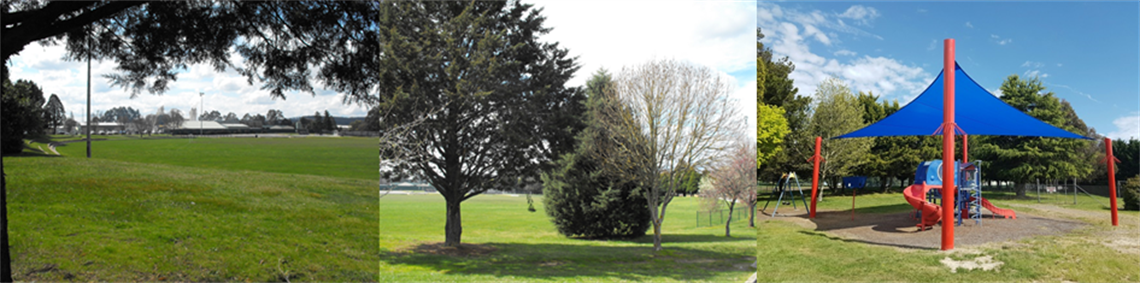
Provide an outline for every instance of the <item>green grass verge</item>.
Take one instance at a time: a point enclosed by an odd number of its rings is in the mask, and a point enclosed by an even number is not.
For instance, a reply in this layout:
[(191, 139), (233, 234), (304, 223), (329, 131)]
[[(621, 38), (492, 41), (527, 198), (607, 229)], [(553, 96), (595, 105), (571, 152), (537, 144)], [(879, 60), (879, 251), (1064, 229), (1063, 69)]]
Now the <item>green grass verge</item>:
[[(228, 170), (113, 160), (44, 156), (26, 153), (22, 156), (4, 157), (8, 193), (7, 198), (13, 273), (17, 281), (230, 281), (377, 281), (378, 220), (375, 181), (371, 179), (263, 172), (252, 169)], [(301, 168), (307, 165), (295, 162), (275, 166)], [(235, 160), (247, 157), (235, 154)], [(145, 140), (160, 143), (166, 140)]]
[(512, 281), (543, 282), (603, 282), (626, 281), (669, 282), (685, 281), (738, 282), (746, 279), (755, 271), (750, 267), (755, 251), (755, 230), (747, 227), (747, 219), (737, 219), (732, 226), (732, 238), (724, 237), (724, 225), (696, 228), (695, 212), (699, 209), (698, 201), (692, 197), (677, 198), (669, 205), (663, 230), (663, 252), (653, 252), (651, 236), (628, 240), (585, 240), (568, 238), (559, 234), (544, 212), (540, 196), (534, 199), (536, 212), (528, 212), (525, 196), (483, 195), (465, 201), (462, 205), (463, 233), (462, 242), (467, 245), (478, 245), (496, 249), (485, 255), (462, 257), (426, 253), (416, 248), (444, 241), (445, 206), (440, 194), (425, 195), (389, 195), (380, 199), (380, 282), (497, 282)]
[[(243, 170), (375, 180), (377, 176), (377, 144), (375, 139), (369, 138), (347, 137), (271, 138), (245, 138), (141, 139), (136, 136), (107, 136), (110, 140), (92, 142), (92, 158), (145, 163), (154, 163), (232, 171)], [(80, 142), (63, 145), (56, 148), (63, 156), (86, 157), (86, 143)]]
[[(1134, 252), (1117, 251), (1109, 245), (1119, 245), (1118, 241), (1136, 241), (1134, 232), (1140, 225), (1140, 213), (1133, 211), (1121, 211), (1121, 227), (1111, 227), (1108, 220), (1108, 199), (1104, 197), (1079, 195), (1077, 205), (1066, 205), (1059, 201), (1037, 203), (1036, 198), (1015, 198), (1011, 192), (987, 192), (984, 196), (998, 206), (1023, 211), (1029, 211), (1050, 217), (1082, 219), (1091, 225), (1065, 235), (1041, 236), (1010, 242), (992, 243), (975, 247), (961, 247), (951, 252), (906, 249), (873, 245), (837, 237), (831, 234), (801, 227), (795, 223), (763, 217), (758, 226), (757, 249), (759, 281), (764, 282), (1046, 282), (1065, 281), (1088, 282), (1140, 282), (1140, 257)], [(861, 213), (893, 213), (914, 209), (905, 202), (901, 193), (869, 193), (857, 196), (855, 210)], [(952, 271), (940, 261), (949, 258), (955, 260), (970, 260), (982, 256), (990, 256), (1004, 264), (994, 270), (986, 271), (980, 269)], [(816, 204), (819, 210), (849, 211), (851, 207), (851, 196), (841, 197), (837, 195), (828, 197)], [(1061, 215), (1045, 206), (1053, 206), (1090, 212), (1103, 217), (1092, 219), (1079, 215)], [(1072, 195), (1062, 197), (1072, 202)]]

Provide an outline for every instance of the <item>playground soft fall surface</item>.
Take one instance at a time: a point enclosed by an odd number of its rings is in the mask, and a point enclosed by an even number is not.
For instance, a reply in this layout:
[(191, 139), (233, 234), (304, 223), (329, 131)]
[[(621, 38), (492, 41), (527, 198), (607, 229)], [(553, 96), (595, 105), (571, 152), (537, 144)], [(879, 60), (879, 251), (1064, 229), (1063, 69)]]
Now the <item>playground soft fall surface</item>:
[(857, 196), (852, 206), (852, 195), (829, 195), (819, 205), (816, 218), (809, 218), (805, 207), (781, 206), (777, 212), (771, 207), (761, 213), (758, 234), (758, 282), (805, 281), (853, 282), (906, 281), (920, 282), (939, 281), (1019, 281), (1140, 282), (1140, 219), (1135, 211), (1120, 212), (1120, 226), (1111, 226), (1107, 197), (1081, 196), (1077, 205), (1072, 204), (1071, 197), (1049, 198), (1039, 203), (1036, 199), (1016, 199), (1010, 193), (985, 193), (997, 206), (1017, 211), (1017, 219), (1005, 218), (983, 209), (980, 224), (966, 218), (955, 230), (956, 249), (949, 251), (939, 251), (941, 224), (920, 231), (914, 208), (904, 202), (902, 193), (876, 193)]

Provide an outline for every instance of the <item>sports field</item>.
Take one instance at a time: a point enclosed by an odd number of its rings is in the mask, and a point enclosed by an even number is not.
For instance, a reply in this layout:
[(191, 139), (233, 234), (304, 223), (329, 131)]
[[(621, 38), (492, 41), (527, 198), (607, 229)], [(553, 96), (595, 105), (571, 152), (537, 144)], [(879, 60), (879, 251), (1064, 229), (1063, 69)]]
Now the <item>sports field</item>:
[(8, 179), (8, 197), (13, 274), (17, 281), (273, 281), (377, 281), (377, 238), (376, 153), (371, 139), (224, 139), (162, 140), (125, 139), (94, 142), (95, 158), (86, 159), (82, 142), (61, 147), (62, 157), (33, 154), (3, 158)]
[(613, 282), (632, 281), (655, 282), (744, 282), (755, 270), (751, 265), (755, 258), (756, 230), (747, 227), (747, 219), (737, 219), (732, 226), (732, 238), (724, 237), (724, 226), (696, 227), (695, 212), (700, 208), (696, 197), (678, 197), (668, 208), (663, 233), (664, 252), (653, 252), (652, 235), (630, 240), (593, 240), (571, 239), (559, 234), (543, 210), (541, 197), (534, 197), (536, 212), (529, 212), (525, 196), (513, 195), (479, 195), (462, 203), (463, 230), (462, 241), (468, 247), (463, 252), (439, 247), (444, 239), (445, 204), (441, 196), (435, 193), (419, 195), (388, 195), (380, 199), (380, 282)]

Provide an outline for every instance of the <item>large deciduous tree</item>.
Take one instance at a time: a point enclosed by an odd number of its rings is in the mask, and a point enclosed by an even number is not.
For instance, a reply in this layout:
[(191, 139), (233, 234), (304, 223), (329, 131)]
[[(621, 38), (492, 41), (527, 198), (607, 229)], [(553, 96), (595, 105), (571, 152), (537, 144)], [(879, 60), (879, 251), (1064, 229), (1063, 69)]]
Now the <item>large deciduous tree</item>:
[(721, 156), (731, 143), (731, 137), (739, 133), (744, 125), (728, 97), (731, 90), (731, 84), (710, 68), (674, 60), (656, 60), (626, 68), (617, 76), (614, 93), (628, 111), (607, 111), (608, 116), (600, 121), (614, 131), (614, 148), (602, 151), (605, 170), (617, 173), (630, 180), (636, 180), (645, 193), (654, 230), (654, 250), (661, 250), (661, 229), (668, 205), (672, 200), (687, 170), (709, 166), (710, 162)]
[(859, 129), (865, 126), (863, 115), (863, 110), (857, 102), (856, 97), (847, 86), (837, 79), (830, 78), (820, 83), (815, 95), (819, 100), (818, 104), (812, 114), (808, 128), (812, 135), (825, 138), (820, 157), (827, 161), (820, 164), (820, 180), (830, 180), (829, 184), (832, 189), (837, 189), (838, 178), (851, 172), (852, 168), (862, 164), (864, 156), (872, 144), (874, 140), (861, 138), (851, 139), (829, 139)]
[(613, 131), (599, 121), (605, 117), (603, 111), (622, 111), (620, 102), (611, 97), (612, 77), (603, 70), (598, 70), (587, 83), (586, 92), (587, 98), (585, 120), (587, 126), (577, 135), (578, 142), (574, 152), (562, 154), (553, 169), (542, 174), (545, 210), (560, 233), (566, 236), (592, 238), (629, 238), (643, 236), (650, 226), (650, 216), (645, 197), (641, 194), (636, 182), (624, 179), (619, 175), (603, 170), (597, 151), (617, 146), (611, 141)]
[(789, 132), (787, 121), (784, 116), (784, 111), (781, 107), (757, 103), (756, 156), (756, 165), (758, 170), (766, 162), (780, 152), (784, 143), (784, 138)]
[(578, 119), (578, 115), (565, 112), (580, 108), (581, 93), (577, 88), (565, 89), (564, 84), (578, 68), (566, 50), (553, 43), (540, 42), (538, 37), (551, 29), (543, 27), (544, 17), (530, 5), (513, 2), (383, 2), (379, 12), (380, 40), (379, 87), (377, 101), (382, 108), (381, 135), (398, 125), (410, 125), (405, 137), (393, 146), (382, 146), (380, 159), (396, 159), (382, 166), (382, 178), (390, 180), (419, 176), (426, 180), (446, 199), (445, 246), (460, 247), (462, 230), (460, 203), (491, 189), (499, 189), (515, 185), (520, 178), (537, 177), (540, 163), (545, 163), (572, 148), (573, 131), (548, 128), (560, 119)]

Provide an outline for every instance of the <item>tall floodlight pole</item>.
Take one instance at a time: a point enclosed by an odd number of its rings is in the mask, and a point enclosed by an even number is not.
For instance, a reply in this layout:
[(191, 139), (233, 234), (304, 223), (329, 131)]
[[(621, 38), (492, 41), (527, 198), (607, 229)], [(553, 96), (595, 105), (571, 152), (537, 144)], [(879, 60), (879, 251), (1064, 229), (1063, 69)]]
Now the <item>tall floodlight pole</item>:
[(91, 59), (90, 40), (90, 36), (87, 40), (88, 49), (87, 64), (87, 71), (88, 75), (87, 80), (87, 98), (86, 131), (86, 150), (87, 158), (91, 158), (91, 100), (90, 96), (91, 84)]
[(955, 125), (954, 89), (955, 77), (955, 63), (954, 56), (955, 50), (954, 39), (945, 39), (944, 44), (944, 93), (943, 97), (944, 109), (942, 129), (943, 140), (942, 167), (942, 217), (941, 250), (952, 250), (954, 246), (954, 222), (955, 197), (956, 191), (954, 173), (957, 166), (954, 159)]

